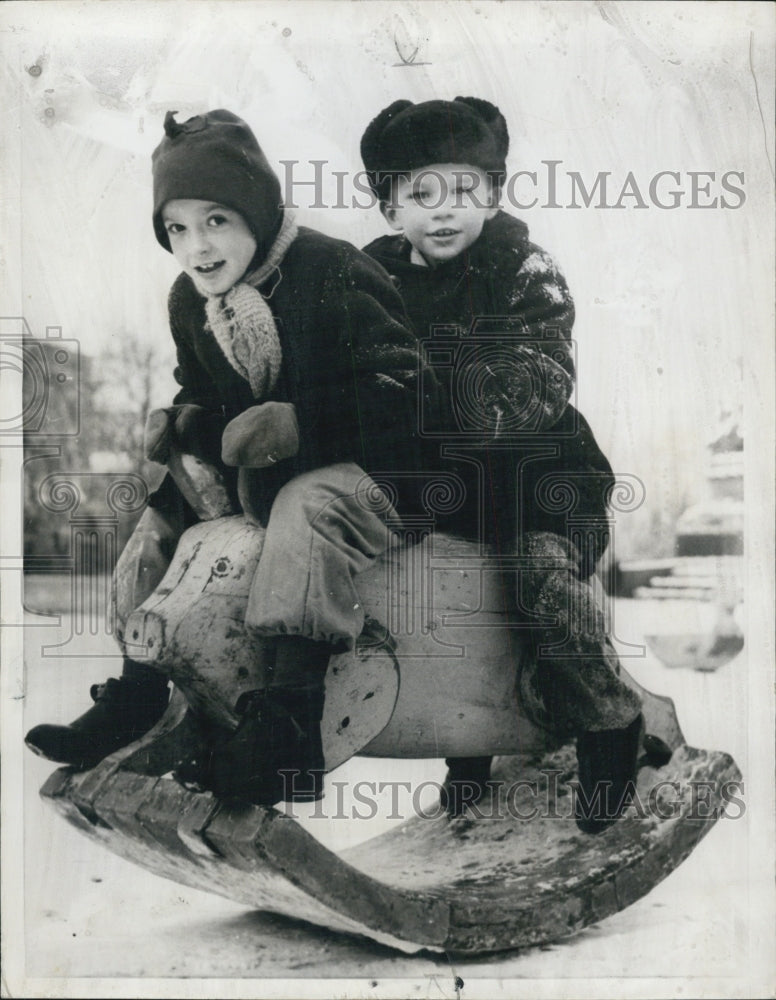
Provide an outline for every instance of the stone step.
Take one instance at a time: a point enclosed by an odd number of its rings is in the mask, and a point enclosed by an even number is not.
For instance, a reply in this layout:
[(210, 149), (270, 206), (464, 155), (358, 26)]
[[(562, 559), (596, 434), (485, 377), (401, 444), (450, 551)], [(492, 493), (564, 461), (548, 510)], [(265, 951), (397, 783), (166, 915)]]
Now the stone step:
[(684, 589), (665, 587), (638, 587), (633, 594), (636, 599), (658, 599), (711, 601), (714, 595), (713, 589), (689, 588)]
[(710, 576), (706, 577), (697, 575), (693, 576), (688, 575), (686, 576), (660, 576), (652, 577), (649, 582), (649, 587), (666, 588), (679, 590), (689, 588), (716, 590), (719, 584), (718, 578)]
[(742, 558), (738, 556), (710, 556), (678, 558), (674, 560), (673, 576), (707, 576), (720, 577), (727, 574), (740, 573), (742, 569)]

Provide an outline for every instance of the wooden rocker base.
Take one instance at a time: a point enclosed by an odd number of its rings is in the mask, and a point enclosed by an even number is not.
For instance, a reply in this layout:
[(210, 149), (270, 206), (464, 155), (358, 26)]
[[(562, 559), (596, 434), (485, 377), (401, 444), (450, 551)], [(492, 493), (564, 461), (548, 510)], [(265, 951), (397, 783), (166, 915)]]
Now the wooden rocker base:
[(339, 855), (325, 848), (290, 817), (272, 808), (219, 802), (209, 793), (189, 792), (168, 777), (161, 777), (184, 745), (190, 748), (197, 724), (179, 696), (153, 732), (84, 774), (61, 768), (50, 777), (40, 793), (72, 824), (111, 850), (161, 876), (259, 908), (342, 931), (363, 935), (408, 953), (424, 949), (473, 955), (557, 941), (630, 905), (652, 889), (687, 857), (739, 792), (740, 773), (728, 754), (691, 749), (679, 741), (668, 765), (657, 770), (644, 766), (638, 775), (638, 797), (622, 818), (598, 836), (581, 833), (575, 825), (573, 803), (576, 760), (573, 746), (531, 756), (501, 757), (494, 768), (492, 794), (462, 818), (451, 820), (433, 809)]

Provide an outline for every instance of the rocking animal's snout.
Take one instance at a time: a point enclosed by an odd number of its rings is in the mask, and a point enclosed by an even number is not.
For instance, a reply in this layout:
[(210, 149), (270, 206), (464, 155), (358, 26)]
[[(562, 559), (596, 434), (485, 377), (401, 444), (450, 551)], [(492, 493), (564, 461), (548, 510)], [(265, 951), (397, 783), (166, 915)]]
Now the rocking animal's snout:
[(147, 663), (155, 663), (161, 660), (165, 644), (165, 631), (163, 618), (152, 611), (146, 611), (138, 610), (131, 615), (127, 622), (124, 640), (127, 655), (137, 661)]

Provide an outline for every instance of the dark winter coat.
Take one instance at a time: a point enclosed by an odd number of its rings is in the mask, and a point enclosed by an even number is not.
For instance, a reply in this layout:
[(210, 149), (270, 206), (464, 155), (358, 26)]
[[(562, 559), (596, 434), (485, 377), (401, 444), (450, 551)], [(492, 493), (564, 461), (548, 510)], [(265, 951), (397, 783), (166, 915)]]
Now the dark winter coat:
[(431, 268), (411, 263), (409, 242), (401, 235), (378, 238), (364, 249), (392, 275), (421, 344), (421, 352), (438, 377), (443, 397), (440, 424), (432, 414), (422, 423), (428, 464), (456, 473), (465, 483), (466, 498), (461, 508), (439, 518), (440, 527), (511, 550), (517, 535), (527, 531), (551, 531), (565, 536), (580, 517), (595, 527), (583, 544), (583, 572), (590, 572), (608, 542), (606, 501), (613, 482), (612, 470), (582, 415), (570, 404), (575, 372), (571, 333), (575, 310), (566, 283), (550, 256), (529, 241), (526, 224), (500, 211), (466, 253)]
[[(422, 463), (417, 417), (418, 356), (416, 339), (409, 327), (399, 295), (382, 269), (350, 244), (301, 227), (279, 267), (260, 290), (267, 299), (275, 319), (283, 355), (282, 374), (271, 398), (296, 405), (300, 443), (298, 455), (260, 472), (264, 496), (257, 499), (265, 517), (279, 487), (297, 474), (337, 462), (354, 461), (367, 472), (416, 471)], [(175, 280), (169, 295), (169, 320), (177, 351), (175, 377), (181, 387), (173, 402), (199, 404), (212, 413), (211, 454), (207, 456), (224, 471), (233, 489), (237, 472), (220, 464), (220, 435), (229, 421), (256, 403), (247, 382), (231, 366), (206, 325), (205, 301), (185, 272)], [(168, 478), (152, 502), (159, 507), (169, 502), (175, 491)], [(412, 477), (401, 476), (398, 509), (404, 508), (407, 491), (401, 487)]]

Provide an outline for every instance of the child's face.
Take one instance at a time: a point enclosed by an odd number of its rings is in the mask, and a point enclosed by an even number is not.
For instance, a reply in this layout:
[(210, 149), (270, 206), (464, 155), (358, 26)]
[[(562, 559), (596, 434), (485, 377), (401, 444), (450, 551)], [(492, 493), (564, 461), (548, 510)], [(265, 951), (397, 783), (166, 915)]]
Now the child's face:
[(480, 169), (463, 164), (433, 164), (399, 178), (393, 186), (391, 202), (382, 206), (383, 213), (390, 226), (397, 231), (402, 231), (425, 263), (431, 266), (456, 257), (474, 243), (479, 236), (486, 221), (494, 217), (498, 210), (497, 200), (493, 194), (490, 178)]
[(256, 251), (256, 241), (244, 218), (238, 212), (216, 203), (193, 199), (180, 199), (167, 202), (162, 211), (162, 217), (174, 256), (184, 271), (190, 276), (198, 290), (204, 295), (213, 296), (225, 293), (243, 277)]

